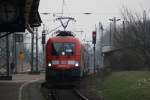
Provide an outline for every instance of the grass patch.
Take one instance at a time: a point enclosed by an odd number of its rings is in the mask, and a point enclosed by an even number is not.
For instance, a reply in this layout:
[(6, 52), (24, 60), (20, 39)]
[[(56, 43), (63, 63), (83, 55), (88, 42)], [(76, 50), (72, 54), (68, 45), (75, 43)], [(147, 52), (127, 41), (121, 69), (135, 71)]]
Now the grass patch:
[(98, 90), (97, 92), (98, 94), (103, 96), (104, 98), (104, 100), (150, 100), (150, 72), (146, 71), (125, 71), (123, 72), (112, 72), (112, 74), (106, 78), (104, 82), (103, 82), (101, 87), (96, 90)]

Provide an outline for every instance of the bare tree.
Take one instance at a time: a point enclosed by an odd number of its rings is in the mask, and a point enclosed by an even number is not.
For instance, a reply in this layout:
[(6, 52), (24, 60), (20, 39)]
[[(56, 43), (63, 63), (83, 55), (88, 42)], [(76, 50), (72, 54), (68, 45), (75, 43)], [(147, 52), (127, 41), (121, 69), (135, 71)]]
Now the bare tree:
[[(150, 20), (146, 19), (147, 16), (146, 15), (145, 10), (143, 13), (143, 17), (138, 14), (134, 13), (133, 13), (127, 9), (124, 8), (123, 12), (122, 13), (122, 17), (123, 15), (124, 22), (121, 28), (119, 26), (117, 30), (121, 30), (114, 34), (114, 41), (113, 41), (116, 48), (121, 48), (126, 52), (122, 52), (126, 55), (123, 57), (128, 59), (129, 65), (133, 65), (131, 63), (135, 63), (139, 61), (140, 61), (140, 63), (145, 65), (150, 71)], [(131, 58), (133, 59), (132, 62), (130, 61), (132, 60), (127, 58)], [(142, 66), (140, 67), (145, 67), (143, 66)], [(138, 56), (138, 60), (137, 58)]]

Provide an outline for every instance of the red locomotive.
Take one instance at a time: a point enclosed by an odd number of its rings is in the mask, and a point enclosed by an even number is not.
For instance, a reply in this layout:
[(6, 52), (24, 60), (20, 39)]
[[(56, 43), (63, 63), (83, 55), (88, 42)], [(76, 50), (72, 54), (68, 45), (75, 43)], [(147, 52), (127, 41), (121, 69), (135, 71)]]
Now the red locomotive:
[(49, 39), (46, 45), (46, 65), (47, 63), (46, 70), (46, 81), (48, 81), (52, 79), (64, 77), (62, 78), (70, 78), (77, 77), (77, 78), (81, 77), (88, 72), (87, 58), (87, 54), (88, 54), (86, 49), (85, 47), (87, 46), (82, 45), (78, 38), (74, 37), (70, 31), (60, 31), (58, 35), (55, 37)]

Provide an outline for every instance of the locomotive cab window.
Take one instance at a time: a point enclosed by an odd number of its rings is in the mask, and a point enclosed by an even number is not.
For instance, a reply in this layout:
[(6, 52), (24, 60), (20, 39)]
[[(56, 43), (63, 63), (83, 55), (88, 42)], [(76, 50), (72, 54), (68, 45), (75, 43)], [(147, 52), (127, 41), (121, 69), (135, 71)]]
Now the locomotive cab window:
[(75, 43), (52, 43), (52, 55), (65, 55), (63, 56), (67, 55), (66, 56), (70, 55), (74, 55), (75, 51)]

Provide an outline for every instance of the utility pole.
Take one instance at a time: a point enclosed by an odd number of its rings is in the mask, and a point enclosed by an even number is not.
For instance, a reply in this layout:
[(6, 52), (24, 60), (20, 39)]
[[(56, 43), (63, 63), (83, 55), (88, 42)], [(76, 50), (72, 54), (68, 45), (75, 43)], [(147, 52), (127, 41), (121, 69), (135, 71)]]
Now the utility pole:
[(102, 24), (99, 22), (99, 27), (100, 31), (98, 32), (101, 32), (101, 38), (100, 36), (101, 41), (101, 45), (103, 45), (104, 40), (103, 39), (103, 33), (104, 29)]
[[(143, 38), (144, 45), (143, 43), (144, 47), (143, 46), (144, 49), (143, 51), (145, 55), (147, 55), (146, 51), (148, 42), (146, 41), (148, 41), (147, 34), (147, 21), (146, 23), (147, 20), (146, 15), (147, 17), (146, 12), (144, 9), (143, 14), (143, 27), (144, 25), (143, 31), (144, 35), (143, 33), (144, 37), (144, 40)], [(144, 62), (149, 65), (148, 66), (150, 65), (149, 61), (147, 60)], [(150, 70), (150, 68), (147, 69)]]
[(101, 23), (99, 23), (99, 33), (101, 33), (100, 40), (101, 40), (100, 43), (100, 64), (102, 68), (103, 66), (103, 55), (102, 57), (103, 53), (102, 51), (103, 45), (103, 33), (104, 29)]
[(63, 0), (62, 5), (62, 10), (61, 8), (62, 11), (61, 12), (63, 17), (64, 9), (65, 0)]
[(146, 19), (147, 14), (146, 16), (146, 11), (144, 9), (143, 14), (143, 18), (144, 30), (144, 46), (146, 46), (146, 41), (147, 41), (146, 37), (146, 33), (147, 27), (146, 29), (147, 25), (146, 23), (147, 17)]
[(92, 34), (92, 40), (93, 38), (92, 43), (94, 45), (93, 48), (93, 52), (94, 60), (93, 58), (94, 62), (93, 60), (94, 64), (94, 73), (96, 72), (96, 68), (95, 64), (96, 66), (95, 61), (96, 63), (95, 59), (96, 61), (95, 56), (95, 50), (96, 38), (96, 31), (93, 31)]
[(125, 35), (126, 31), (125, 26), (125, 21), (123, 21), (122, 24), (123, 28), (122, 26), (123, 30), (122, 29), (123, 32), (123, 39), (125, 42)]
[(112, 37), (112, 44), (113, 42), (114, 36), (117, 31), (116, 28), (116, 22), (122, 19), (118, 19), (115, 17), (111, 19), (108, 20), (111, 21), (114, 23), (114, 31)]
[(112, 27), (111, 29), (112, 25), (110, 22), (110, 35), (109, 42), (111, 47), (112, 43), (112, 35), (111, 37), (112, 33)]

